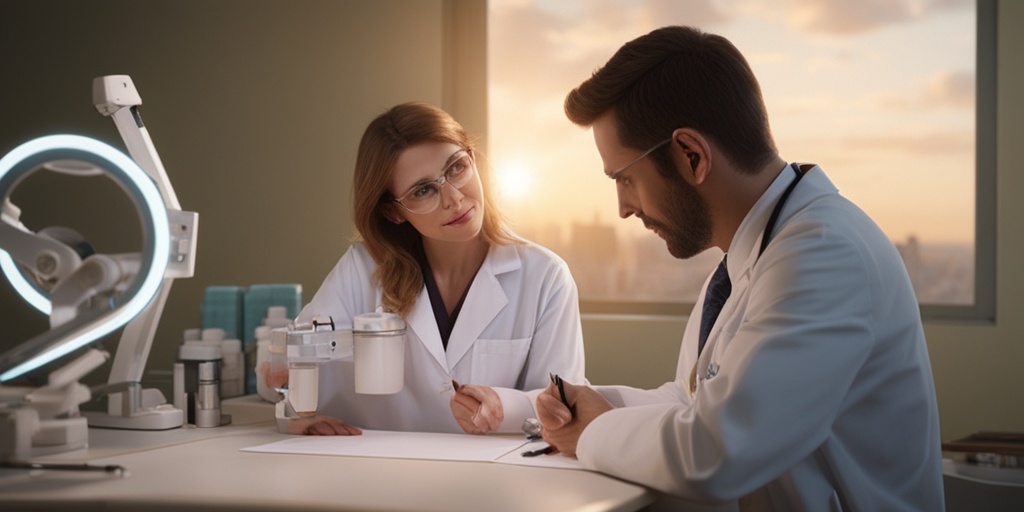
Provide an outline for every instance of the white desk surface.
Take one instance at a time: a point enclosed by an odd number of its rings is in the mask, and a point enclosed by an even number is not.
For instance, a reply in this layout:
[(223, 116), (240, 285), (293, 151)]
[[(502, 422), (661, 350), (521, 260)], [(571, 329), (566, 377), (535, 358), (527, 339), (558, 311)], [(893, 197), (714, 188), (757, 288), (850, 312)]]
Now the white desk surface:
[(89, 449), (36, 458), (32, 462), (86, 462), (96, 465), (117, 464), (127, 468), (127, 476), (108, 475), (100, 472), (0, 469), (0, 510), (128, 510), (253, 511), (276, 510), (316, 511), (320, 510), (529, 511), (624, 511), (640, 509), (655, 500), (655, 494), (642, 487), (589, 471), (527, 467), (507, 464), (255, 453), (238, 451), (243, 448), (284, 439), (275, 429), (270, 406), (248, 397), (224, 401), (223, 409), (234, 417), (232, 426), (202, 429), (189, 427), (159, 432), (90, 429)]

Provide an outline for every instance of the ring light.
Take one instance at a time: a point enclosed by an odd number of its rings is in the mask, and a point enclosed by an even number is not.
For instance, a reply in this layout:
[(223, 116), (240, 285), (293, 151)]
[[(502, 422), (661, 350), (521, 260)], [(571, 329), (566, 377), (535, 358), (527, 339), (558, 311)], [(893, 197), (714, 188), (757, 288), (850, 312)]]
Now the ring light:
[[(144, 244), (139, 272), (112, 310), (99, 315), (84, 315), (30, 340), (0, 361), (0, 383), (15, 378), (66, 355), (123, 326), (142, 312), (158, 292), (167, 270), (170, 239), (167, 208), (155, 183), (134, 160), (112, 147), (94, 139), (73, 135), (51, 135), (29, 141), (19, 146), (0, 159), (0, 200), (6, 203), (12, 191), (22, 179), (53, 161), (81, 161), (94, 167), (82, 167), (81, 175), (94, 175), (97, 168), (107, 173), (130, 197), (137, 209), (142, 226)], [(46, 314), (51, 314), (50, 296), (24, 274), (23, 270), (6, 250), (0, 249), (0, 268), (18, 293), (35, 308)], [(63, 165), (60, 172), (76, 174), (74, 166)]]

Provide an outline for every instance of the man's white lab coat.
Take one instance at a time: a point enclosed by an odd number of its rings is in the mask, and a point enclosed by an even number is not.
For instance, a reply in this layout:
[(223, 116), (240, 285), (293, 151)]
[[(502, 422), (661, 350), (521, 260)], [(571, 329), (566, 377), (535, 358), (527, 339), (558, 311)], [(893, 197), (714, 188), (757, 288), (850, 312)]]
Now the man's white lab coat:
[(822, 170), (816, 167), (805, 175), (784, 207), (770, 245), (758, 259), (758, 249), (768, 216), (795, 173), (785, 169), (743, 220), (727, 252), (732, 291), (698, 361), (697, 346), (703, 291), (684, 333), (675, 381), (653, 391), (611, 386), (599, 390), (616, 405), (633, 405), (602, 414), (582, 433), (577, 450), (585, 466), (700, 502), (735, 502), (762, 510), (943, 511), (939, 424), (933, 381), (917, 301), (898, 251), (869, 217), (841, 196)]

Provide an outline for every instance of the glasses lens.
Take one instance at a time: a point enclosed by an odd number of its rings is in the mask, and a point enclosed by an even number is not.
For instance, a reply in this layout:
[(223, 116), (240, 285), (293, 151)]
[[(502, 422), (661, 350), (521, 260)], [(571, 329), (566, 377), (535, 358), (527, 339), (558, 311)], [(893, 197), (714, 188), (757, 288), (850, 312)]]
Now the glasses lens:
[(399, 202), (413, 213), (428, 213), (438, 206), (443, 183), (447, 183), (455, 188), (461, 188), (468, 184), (474, 174), (473, 160), (469, 153), (462, 152), (458, 158), (446, 168), (442, 176), (433, 182), (423, 183), (406, 194)]
[(409, 193), (401, 202), (411, 211), (415, 213), (425, 213), (435, 208), (439, 198), (440, 189), (438, 184), (433, 182), (421, 185)]
[(445, 175), (446, 181), (456, 188), (460, 188), (468, 184), (473, 174), (473, 162), (469, 154), (465, 153), (446, 170)]

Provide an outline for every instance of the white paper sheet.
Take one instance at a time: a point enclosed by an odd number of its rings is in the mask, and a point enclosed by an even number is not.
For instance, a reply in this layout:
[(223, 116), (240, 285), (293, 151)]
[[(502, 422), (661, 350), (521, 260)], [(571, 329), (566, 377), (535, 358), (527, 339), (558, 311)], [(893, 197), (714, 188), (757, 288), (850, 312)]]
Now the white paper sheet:
[(521, 437), (479, 436), (475, 435), (380, 431), (364, 429), (362, 435), (354, 436), (295, 436), (277, 442), (241, 449), (250, 452), (304, 454), (416, 459), (468, 461), (492, 461), (524, 445), (526, 441)]
[(518, 448), (493, 461), (498, 463), (540, 467), (546, 467), (568, 469), (587, 469), (574, 457), (568, 457), (561, 453), (547, 454), (530, 457), (523, 457), (521, 452), (537, 450), (548, 446), (546, 442), (542, 441), (534, 441)]
[(571, 469), (584, 469), (578, 460), (559, 454), (523, 457), (521, 452), (542, 448), (547, 445), (542, 441), (528, 442), (520, 436), (483, 436), (460, 434), (449, 434), (364, 430), (361, 436), (291, 436), (280, 441), (241, 449), (248, 452), (346, 456), (459, 461), (494, 462), (508, 464)]

